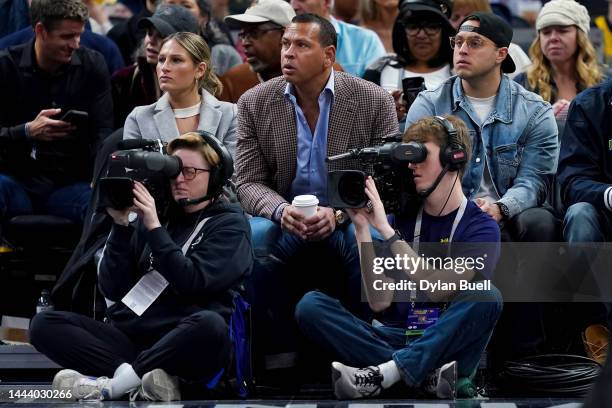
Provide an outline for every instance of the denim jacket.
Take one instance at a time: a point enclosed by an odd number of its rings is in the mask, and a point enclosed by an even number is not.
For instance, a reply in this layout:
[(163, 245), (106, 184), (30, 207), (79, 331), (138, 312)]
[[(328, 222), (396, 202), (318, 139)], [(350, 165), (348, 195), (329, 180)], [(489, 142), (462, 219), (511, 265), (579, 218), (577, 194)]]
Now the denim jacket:
[(473, 145), (470, 163), (467, 165), (462, 184), (464, 192), (468, 198), (472, 199), (479, 189), (483, 175), (486, 159), (496, 191), (502, 199), (498, 200), (508, 206), (510, 218), (529, 208), (540, 206), (545, 201), (557, 168), (559, 151), (557, 135), (558, 130), (550, 104), (544, 102), (540, 96), (528, 91), (503, 74), (498, 92), (495, 106), (481, 127), (478, 122), (476, 113), (463, 92), (460, 78), (453, 76), (437, 88), (421, 92), (410, 108), (407, 118), (407, 127), (419, 119), (434, 115), (452, 114), (462, 119), (468, 127)]

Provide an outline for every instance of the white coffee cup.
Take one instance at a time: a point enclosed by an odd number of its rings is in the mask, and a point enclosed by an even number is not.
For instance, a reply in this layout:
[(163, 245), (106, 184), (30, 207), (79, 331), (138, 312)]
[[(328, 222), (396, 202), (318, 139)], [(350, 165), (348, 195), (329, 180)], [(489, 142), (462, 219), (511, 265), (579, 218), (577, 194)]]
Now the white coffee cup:
[(312, 195), (301, 195), (294, 197), (292, 204), (296, 209), (299, 212), (306, 218), (312, 217), (316, 214), (317, 208), (319, 201), (316, 196)]

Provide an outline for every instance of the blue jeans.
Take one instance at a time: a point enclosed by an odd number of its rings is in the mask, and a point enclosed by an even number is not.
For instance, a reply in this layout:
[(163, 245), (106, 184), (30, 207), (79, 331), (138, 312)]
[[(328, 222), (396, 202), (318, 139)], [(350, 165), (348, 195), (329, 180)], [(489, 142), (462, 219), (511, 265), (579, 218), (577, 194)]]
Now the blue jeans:
[(458, 377), (471, 377), (475, 373), (482, 353), (486, 347), (502, 309), (502, 298), (498, 290), (494, 287), (489, 291), (459, 292), (436, 323), (427, 329), (421, 337), (410, 339), (405, 334), (405, 329), (385, 326), (376, 327), (356, 317), (343, 307), (337, 300), (317, 291), (307, 293), (297, 305), (295, 314), (298, 325), (304, 334), (343, 363), (351, 366), (362, 367), (381, 364), (392, 359), (396, 362), (402, 378), (406, 384), (412, 387), (418, 386), (430, 372), (451, 361), (457, 361)]
[[(358, 250), (353, 230), (336, 230), (325, 240), (318, 242), (308, 242), (282, 230), (279, 224), (261, 217), (255, 217), (250, 220), (255, 261), (251, 275), (247, 278), (246, 285), (253, 308), (253, 318), (255, 322), (258, 354), (266, 356), (268, 362), (271, 356), (297, 352), (299, 332), (294, 320), (294, 307), (305, 293), (314, 289), (324, 290), (341, 299), (350, 310), (359, 315), (368, 310), (367, 305), (361, 302), (361, 281)], [(279, 367), (274, 363), (266, 363), (268, 367)], [(281, 363), (286, 367), (294, 364), (285, 362)]]
[(34, 203), (26, 191), (18, 181), (12, 177), (4, 174), (0, 174), (0, 221), (3, 221), (14, 216), (31, 214), (37, 212), (39, 212), (70, 219), (76, 222), (82, 222), (86, 214), (91, 196), (91, 189), (88, 183), (82, 182), (72, 184), (56, 189), (39, 203)]
[(581, 242), (604, 242), (609, 241), (612, 236), (612, 228), (609, 215), (595, 208), (592, 204), (584, 202), (580, 202), (570, 206), (565, 214), (563, 232), (564, 238), (568, 243)]

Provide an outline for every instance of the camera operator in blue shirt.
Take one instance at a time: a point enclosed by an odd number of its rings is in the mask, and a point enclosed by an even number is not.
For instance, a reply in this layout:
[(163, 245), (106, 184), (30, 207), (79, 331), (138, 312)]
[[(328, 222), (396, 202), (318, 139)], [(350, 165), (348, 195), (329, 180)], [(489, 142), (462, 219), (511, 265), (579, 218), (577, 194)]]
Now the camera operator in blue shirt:
[[(403, 142), (414, 141), (420, 143), (428, 152), (420, 163), (410, 163), (416, 189), (423, 202), (402, 211), (390, 223), (373, 179), (367, 177), (365, 191), (370, 203), (366, 208), (347, 210), (354, 224), (360, 253), (362, 281), (368, 303), (377, 316), (371, 324), (355, 317), (335, 299), (316, 291), (307, 293), (296, 307), (296, 318), (301, 329), (305, 334), (337, 359), (332, 365), (334, 390), (337, 397), (343, 399), (373, 397), (400, 381), (441, 398), (455, 398), (457, 377), (470, 378), (474, 373), (501, 311), (502, 301), (498, 290), (489, 283), (499, 255), (500, 232), (495, 220), (466, 198), (461, 187), (461, 178), (472, 148), (466, 125), (459, 118), (451, 117), (428, 117), (415, 122), (405, 133)], [(371, 226), (384, 240), (381, 252), (373, 243)], [(432, 255), (453, 263), (450, 267), (435, 266)], [(413, 266), (397, 265), (389, 267), (386, 262), (403, 259)], [(478, 259), (471, 268), (459, 263), (468, 259)], [(384, 272), (377, 261), (382, 253), (386, 256)], [(438, 290), (425, 289), (438, 282)], [(406, 282), (409, 289), (397, 289)]]

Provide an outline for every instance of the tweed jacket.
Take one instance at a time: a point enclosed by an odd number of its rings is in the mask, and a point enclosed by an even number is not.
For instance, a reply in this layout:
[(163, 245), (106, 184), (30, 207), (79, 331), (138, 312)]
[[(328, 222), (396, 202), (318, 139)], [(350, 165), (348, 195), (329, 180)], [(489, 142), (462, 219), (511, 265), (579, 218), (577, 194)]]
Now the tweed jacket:
[[(295, 177), (297, 164), (297, 130), (295, 113), (292, 103), (285, 98), (284, 93), (287, 83), (282, 76), (265, 82), (246, 92), (238, 101), (238, 138), (236, 156), (237, 191), (240, 202), (248, 213), (270, 219), (278, 205), (292, 200), (287, 195)], [(327, 140), (327, 156), (344, 153), (353, 148), (361, 148), (380, 144), (382, 137), (399, 132), (394, 102), (390, 94), (372, 83), (342, 72), (335, 72), (335, 94), (330, 113)], [(328, 171), (363, 168), (355, 159), (328, 163)]]
[[(179, 136), (179, 133), (173, 111), (168, 100), (168, 95), (164, 94), (156, 103), (150, 105), (136, 107), (126, 119), (123, 138), (128, 139), (144, 138), (149, 139), (160, 139), (167, 142)], [(234, 158), (235, 153), (236, 139), (236, 105), (220, 101), (207, 91), (203, 90), (199, 122), (197, 130), (202, 131), (216, 138), (224, 144)]]

